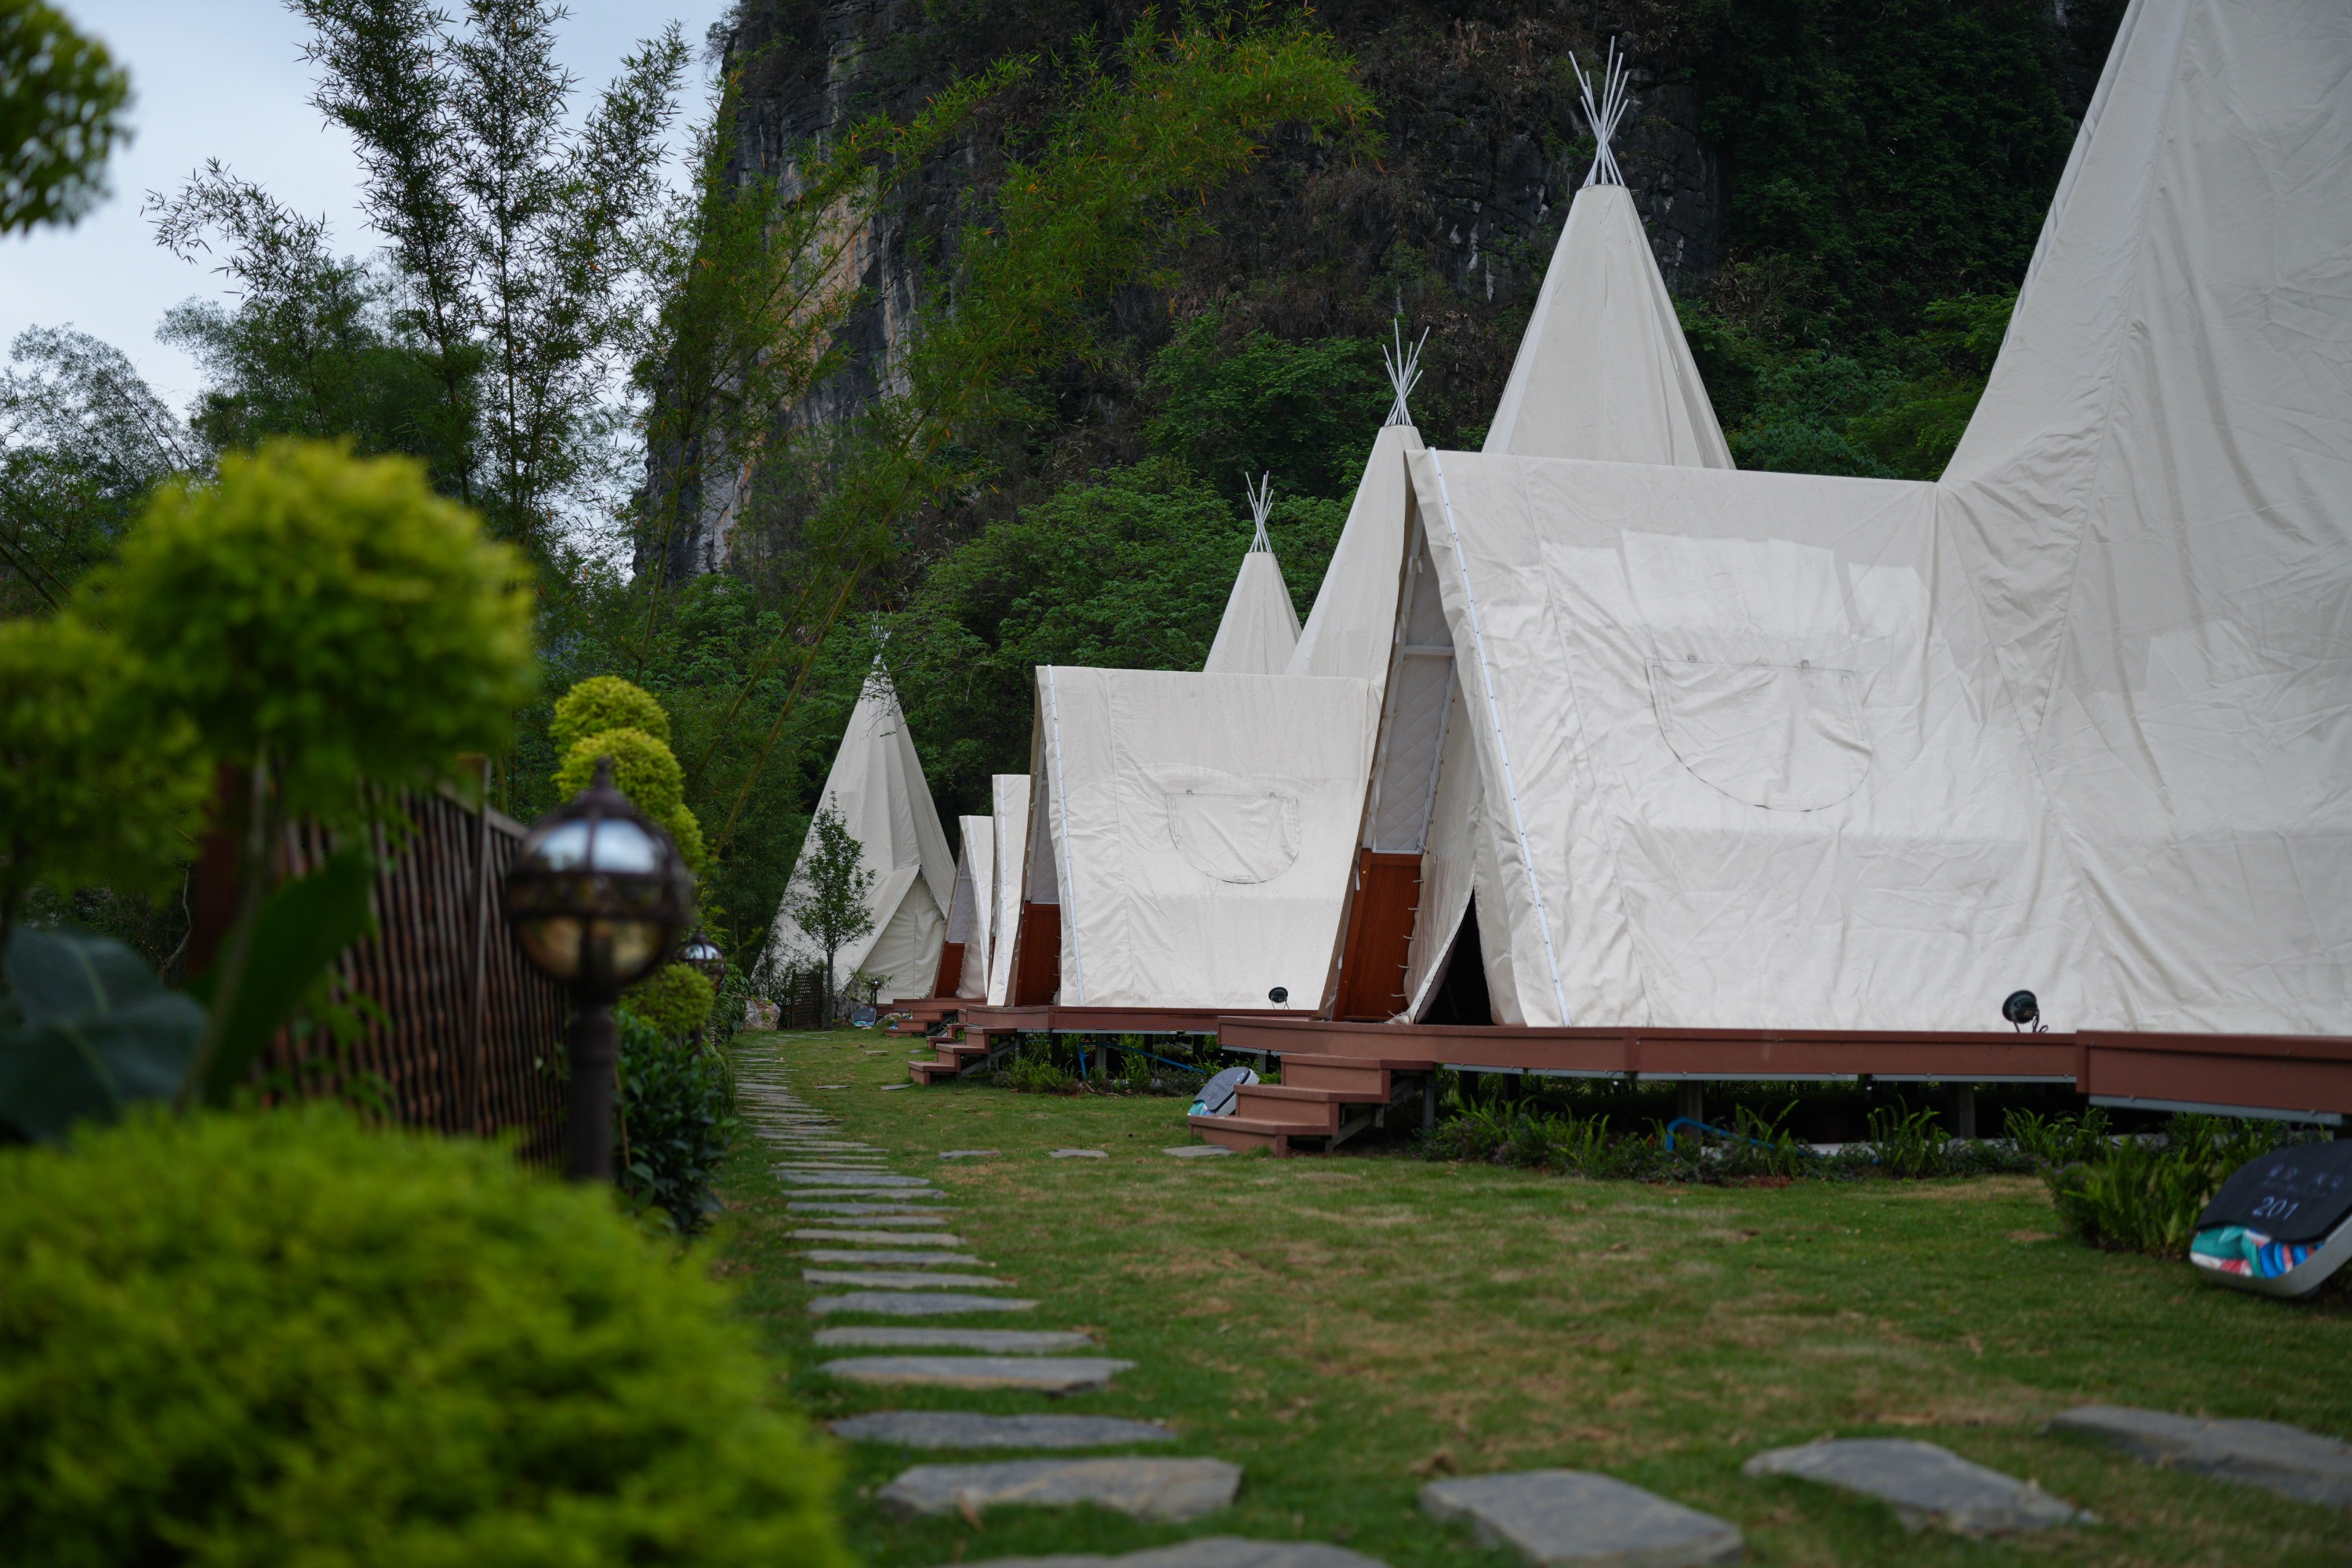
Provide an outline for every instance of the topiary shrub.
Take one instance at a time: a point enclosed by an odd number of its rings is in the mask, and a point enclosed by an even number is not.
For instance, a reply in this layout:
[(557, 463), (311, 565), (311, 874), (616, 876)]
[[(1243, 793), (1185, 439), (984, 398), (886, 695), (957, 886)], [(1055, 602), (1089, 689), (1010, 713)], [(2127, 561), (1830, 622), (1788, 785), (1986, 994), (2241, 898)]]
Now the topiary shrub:
[(667, 744), (644, 731), (625, 728), (597, 732), (574, 742), (566, 752), (554, 781), (558, 794), (569, 797), (593, 783), (597, 760), (607, 755), (614, 759), (614, 784), (643, 815), (664, 825), (682, 808), (683, 771)]
[(340, 824), (364, 814), (358, 784), (430, 786), (461, 752), (497, 750), (536, 684), (529, 569), (518, 551), (485, 538), (473, 513), (433, 493), (421, 465), (406, 458), (353, 459), (341, 445), (278, 440), (252, 454), (224, 457), (215, 482), (167, 484), (123, 544), (119, 563), (92, 576), (82, 597), (90, 618), (108, 626), (140, 663), (139, 688), (160, 713), (185, 715), (212, 755), (245, 767), (262, 758), (271, 772), (276, 813)]
[(578, 682), (555, 703), (550, 731), (551, 741), (559, 755), (568, 752), (579, 741), (608, 730), (638, 729), (667, 744), (673, 740), (669, 718), (656, 700), (640, 687), (616, 676), (597, 676)]
[(621, 1007), (664, 1037), (683, 1037), (702, 1027), (708, 1020), (716, 999), (716, 989), (707, 976), (685, 963), (669, 963), (657, 969), (625, 994)]
[(704, 868), (707, 858), (707, 845), (698, 819), (690, 809), (681, 803), (675, 812), (661, 819), (662, 825), (669, 833), (688, 868), (698, 872)]
[(751, 1564), (828, 1568), (845, 1563), (830, 1510), (834, 1460), (773, 1398), (775, 1380), (713, 1281), (639, 1235), (602, 1190), (564, 1185), (525, 1170), (498, 1146), (366, 1130), (345, 1113), (311, 1110), (173, 1119), (151, 1115), (79, 1138), (70, 1150), (0, 1149), (0, 1533), (11, 1568), (89, 1568), (112, 1563), (336, 1564), (355, 1568)]
[(622, 1014), (622, 1047), (619, 1067), (619, 1110), (615, 1157), (623, 1186), (635, 1206), (659, 1209), (681, 1233), (698, 1234), (719, 1206), (709, 1186), (736, 1131), (732, 1077), (725, 1062), (715, 1050), (661, 1034), (646, 1022)]

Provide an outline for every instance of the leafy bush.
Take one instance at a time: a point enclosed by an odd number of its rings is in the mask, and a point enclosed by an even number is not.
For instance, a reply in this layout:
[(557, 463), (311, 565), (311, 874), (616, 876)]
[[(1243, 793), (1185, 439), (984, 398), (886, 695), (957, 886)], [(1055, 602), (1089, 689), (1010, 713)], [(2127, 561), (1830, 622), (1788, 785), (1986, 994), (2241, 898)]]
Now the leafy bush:
[(663, 1037), (680, 1037), (690, 1035), (707, 1024), (716, 999), (716, 989), (706, 976), (685, 963), (666, 964), (628, 990), (620, 1006)]
[(2284, 1124), (2181, 1114), (2173, 1118), (2162, 1139), (2125, 1138), (2105, 1145), (2100, 1158), (2051, 1169), (2043, 1174), (2062, 1222), (2070, 1233), (2093, 1246), (2176, 1258), (2186, 1255), (2198, 1215), (2222, 1182), (2242, 1164), (2294, 1140)]
[(2041, 1166), (2057, 1167), (2105, 1158), (2110, 1148), (2111, 1131), (2105, 1110), (2094, 1107), (2079, 1117), (2054, 1116), (2046, 1118), (2029, 1110), (2012, 1110), (2005, 1117), (2005, 1133), (2021, 1153)]
[(775, 1399), (775, 1379), (713, 1281), (637, 1235), (604, 1194), (533, 1175), (497, 1146), (364, 1130), (345, 1113), (312, 1110), (138, 1119), (57, 1150), (0, 1150), (0, 1537), (17, 1568), (88, 1568), (114, 1563), (334, 1563), (361, 1568), (755, 1563), (830, 1568), (845, 1563), (830, 1514), (833, 1458)]
[(625, 728), (595, 732), (574, 742), (565, 753), (555, 780), (557, 791), (566, 797), (590, 786), (600, 758), (612, 758), (614, 784), (640, 812), (658, 822), (674, 814), (682, 805), (683, 771), (667, 743), (640, 729)]
[(673, 739), (669, 717), (659, 702), (639, 686), (615, 676), (597, 676), (577, 682), (554, 705), (549, 737), (559, 755), (567, 753), (579, 741), (604, 731), (621, 729), (638, 730), (668, 745)]
[(662, 1034), (646, 1022), (623, 1013), (617, 1159), (623, 1186), (637, 1207), (659, 1209), (683, 1234), (698, 1233), (719, 1206), (710, 1190), (710, 1181), (730, 1145), (736, 1130), (732, 1074), (716, 1050)]
[(145, 725), (131, 710), (131, 667), (118, 640), (68, 615), (48, 619), (0, 621), (0, 946), (4, 946), (19, 900), (36, 879), (64, 892), (100, 881), (129, 894), (161, 889), (187, 855), (211, 789), (211, 773), (197, 753), (194, 729), (184, 719)]
[(125, 542), (118, 566), (96, 575), (84, 601), (141, 662), (140, 687), (160, 713), (192, 719), (210, 753), (243, 765), (268, 760), (278, 814), (339, 823), (359, 816), (358, 783), (394, 786), (434, 784), (459, 752), (497, 750), (536, 680), (527, 567), (515, 550), (484, 538), (473, 513), (432, 493), (420, 465), (404, 458), (353, 460), (337, 445), (285, 441), (223, 459), (216, 483), (168, 485)]
[(1074, 1074), (1044, 1054), (1025, 1055), (1017, 1058), (999, 1078), (1004, 1085), (1019, 1092), (1040, 1093), (1066, 1093), (1077, 1086), (1077, 1079)]

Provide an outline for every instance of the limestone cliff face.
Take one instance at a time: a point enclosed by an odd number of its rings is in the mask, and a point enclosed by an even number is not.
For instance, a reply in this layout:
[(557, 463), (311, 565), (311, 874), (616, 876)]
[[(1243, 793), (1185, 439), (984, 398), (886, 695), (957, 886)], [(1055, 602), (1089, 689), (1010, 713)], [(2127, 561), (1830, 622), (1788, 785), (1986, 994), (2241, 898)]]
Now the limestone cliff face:
[[(1217, 233), (1180, 258), (1177, 297), (1121, 300), (1115, 322), (1147, 347), (1166, 334), (1169, 317), (1213, 303), (1241, 321), (1290, 336), (1342, 331), (1385, 334), (1390, 315), (1437, 325), (1454, 346), (1453, 373), (1499, 386), (1511, 345), (1490, 343), (1488, 327), (1525, 310), (1591, 153), (1566, 58), (1572, 47), (1591, 68), (1604, 39), (1595, 26), (1549, 9), (1497, 24), (1459, 20), (1446, 10), (1356, 5), (1318, 13), (1357, 63), (1384, 117), (1379, 164), (1340, 163), (1321, 149), (1277, 144), (1259, 172), (1218, 197)], [(919, 0), (747, 0), (728, 36), (729, 67), (744, 72), (747, 104), (738, 137), (746, 166), (789, 173), (792, 150), (877, 111), (905, 115), (944, 81), (1003, 52), (1047, 52), (1087, 25), (1110, 37), (1132, 18), (1089, 3), (1049, 21), (976, 28), (931, 21)], [(994, 173), (993, 139), (985, 126), (939, 161), (858, 237), (856, 271), (867, 301), (845, 327), (847, 367), (777, 417), (788, 425), (826, 424), (854, 415), (881, 386), (911, 321), (925, 271), (949, 258), (959, 202)], [(1698, 132), (1698, 101), (1692, 88), (1642, 68), (1616, 150), (1671, 289), (1699, 289), (1723, 260), (1718, 179)], [(681, 577), (725, 567), (743, 487), (725, 464), (677, 454), (701, 473), (695, 526), (668, 551), (667, 571)]]

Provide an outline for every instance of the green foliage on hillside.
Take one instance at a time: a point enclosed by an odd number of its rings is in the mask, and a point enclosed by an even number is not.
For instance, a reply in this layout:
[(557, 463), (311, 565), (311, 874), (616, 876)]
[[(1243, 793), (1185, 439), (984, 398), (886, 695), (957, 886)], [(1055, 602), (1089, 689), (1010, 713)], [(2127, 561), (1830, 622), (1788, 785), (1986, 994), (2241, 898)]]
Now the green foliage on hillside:
[(1220, 315), (1212, 311), (1180, 325), (1171, 342), (1156, 354), (1142, 386), (1157, 407), (1144, 429), (1155, 449), (1183, 460), (1225, 496), (1239, 497), (1244, 481), (1271, 471), (1282, 492), (1329, 497), (1351, 492), (1391, 398), (1376, 345), (1367, 340), (1339, 336), (1293, 343), (1259, 330), (1239, 334), (1225, 331)]

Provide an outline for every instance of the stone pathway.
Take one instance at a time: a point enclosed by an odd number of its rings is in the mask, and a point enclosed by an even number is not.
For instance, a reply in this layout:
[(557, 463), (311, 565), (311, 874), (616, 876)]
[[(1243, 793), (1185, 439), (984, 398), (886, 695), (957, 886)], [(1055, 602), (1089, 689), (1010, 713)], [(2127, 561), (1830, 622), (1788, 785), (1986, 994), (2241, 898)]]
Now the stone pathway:
[(1265, 1542), (1229, 1537), (1208, 1537), (1115, 1556), (1089, 1554), (1057, 1554), (1050, 1559), (1002, 1558), (967, 1564), (965, 1568), (1035, 1568), (1049, 1562), (1053, 1568), (1382, 1568), (1378, 1561), (1339, 1546), (1309, 1542)]
[(971, 1390), (1014, 1389), (1057, 1394), (1107, 1388), (1118, 1373), (1132, 1369), (1134, 1362), (1108, 1358), (1034, 1358), (974, 1355), (901, 1355), (836, 1360), (823, 1363), (818, 1370), (838, 1379), (874, 1385), (940, 1387)]
[(1574, 1470), (1549, 1469), (1452, 1479), (1429, 1484), (1420, 1493), (1423, 1510), (1436, 1519), (1467, 1521), (1482, 1543), (1509, 1547), (1537, 1568), (1568, 1565), (1588, 1568), (1686, 1568), (1738, 1562), (1745, 1553), (1744, 1539), (1737, 1526), (1605, 1475)]
[(830, 1429), (849, 1440), (886, 1443), (902, 1447), (960, 1449), (1012, 1448), (1081, 1448), (1173, 1441), (1177, 1434), (1155, 1423), (1106, 1417), (1039, 1415), (1003, 1416), (959, 1412), (898, 1411), (875, 1413), (835, 1421)]
[(1972, 1463), (1938, 1446), (1914, 1438), (1863, 1438), (1822, 1441), (1757, 1454), (1741, 1468), (1749, 1477), (1787, 1476), (1823, 1484), (1889, 1503), (1906, 1528), (1916, 1530), (1934, 1525), (1968, 1537), (2015, 1533), (2080, 1522), (2095, 1522), (2093, 1516), (2042, 1490), (2039, 1486)]
[(2129, 1407), (2093, 1405), (2069, 1410), (2050, 1421), (2048, 1430), (2097, 1437), (2147, 1461), (2262, 1488), (2293, 1499), (2341, 1509), (2352, 1509), (2352, 1446), (2283, 1423), (2248, 1419), (2210, 1420)]
[(907, 1470), (876, 1494), (883, 1509), (905, 1516), (973, 1513), (1005, 1505), (1069, 1506), (1089, 1503), (1116, 1510), (1139, 1519), (1177, 1521), (1201, 1517), (1230, 1505), (1243, 1478), (1239, 1467), (1214, 1458), (1119, 1458), (1017, 1460), (961, 1465), (922, 1465)]

